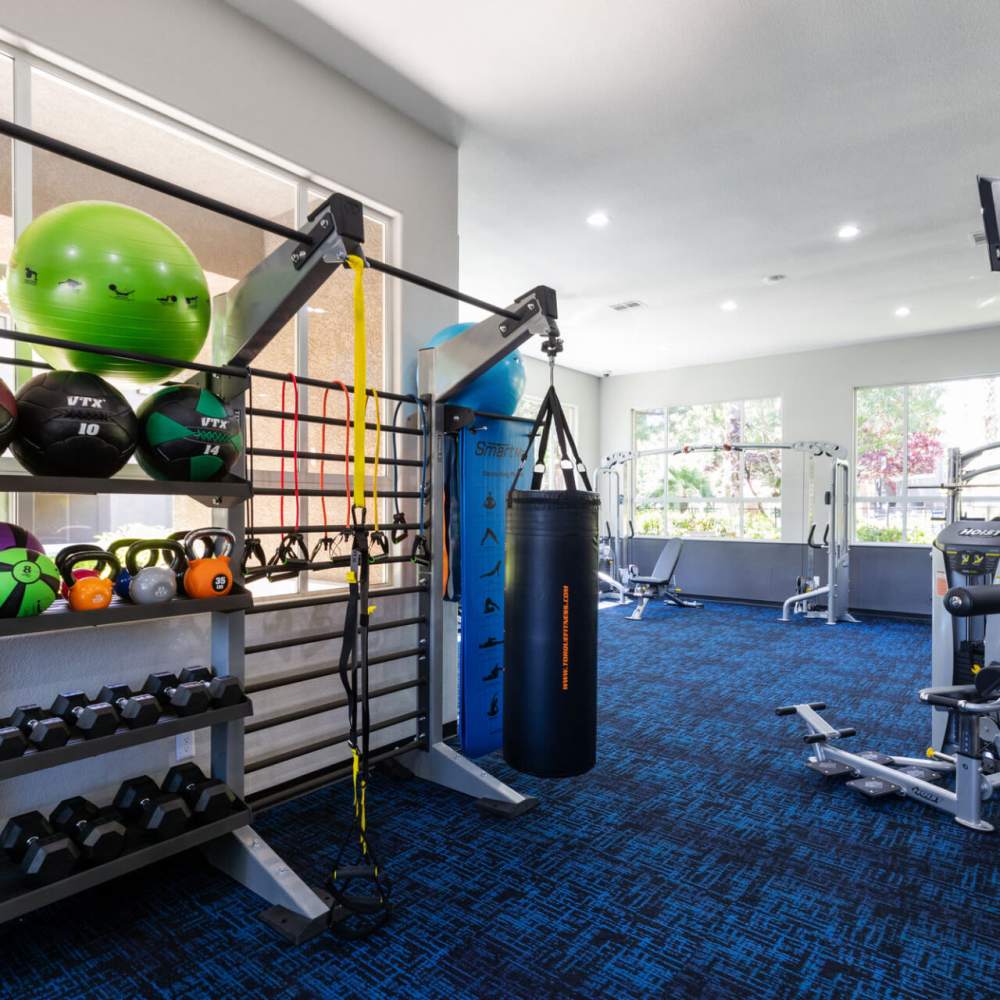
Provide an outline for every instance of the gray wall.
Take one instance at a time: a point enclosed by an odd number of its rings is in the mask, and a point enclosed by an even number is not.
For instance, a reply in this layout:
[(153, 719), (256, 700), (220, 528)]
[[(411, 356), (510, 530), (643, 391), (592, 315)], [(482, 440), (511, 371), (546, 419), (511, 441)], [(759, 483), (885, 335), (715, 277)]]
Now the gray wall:
[[(676, 575), (677, 584), (685, 592), (698, 597), (774, 603), (779, 603), (794, 593), (796, 577), (807, 574), (804, 546), (793, 543), (699, 539), (685, 540)], [(863, 614), (879, 612), (910, 615), (930, 615), (932, 586), (929, 547), (856, 545), (851, 548), (850, 608)], [(642, 575), (650, 573), (664, 543), (659, 539), (639, 538), (634, 541), (634, 557)], [(825, 556), (818, 552), (813, 571), (825, 583)]]
[[(600, 378), (558, 365), (555, 371), (555, 387), (564, 406), (573, 405), (577, 411), (577, 443), (581, 456), (591, 471), (599, 464), (600, 448)], [(523, 357), (526, 374), (526, 393), (539, 397), (544, 395), (549, 385), (549, 367), (547, 363), (531, 357)]]
[[(458, 279), (457, 150), (232, 9), (214, 0), (108, 0), (91, 4), (54, 0), (39, 3), (20, 0), (2, 5), (3, 36), (75, 62), (353, 190), (399, 213), (400, 264), (447, 284)], [(0, 709), (35, 700), (48, 704), (58, 690), (82, 687), (92, 692), (109, 679), (140, 684), (148, 672), (208, 661), (207, 620), (185, 618), (143, 627), (116, 627), (0, 641), (3, 680)], [(103, 802), (121, 778), (144, 770), (161, 774), (173, 761), (172, 747), (161, 743), (48, 772), (44, 782), (31, 777), (0, 784), (0, 816), (52, 803), (69, 792), (90, 793)], [(401, 319), (401, 349), (396, 351), (397, 378), (414, 363), (416, 347), (458, 316), (453, 302), (394, 282)], [(248, 641), (338, 628), (339, 612), (320, 608), (276, 616), (259, 614), (248, 620)], [(248, 757), (299, 743), (345, 728), (343, 712), (296, 726), (273, 730), (248, 740)], [(248, 677), (335, 660), (337, 649), (321, 645), (250, 658)], [(339, 693), (339, 681), (334, 678), (255, 699), (258, 717)], [(247, 791), (327, 765), (343, 757), (343, 747), (254, 775)], [(412, 630), (373, 635), (372, 653), (414, 645)], [(376, 702), (376, 720), (414, 707), (412, 691)], [(413, 663), (378, 668), (386, 681), (413, 673)], [(406, 598), (381, 602), (380, 615), (403, 616)], [(377, 736), (387, 742), (406, 733), (387, 729)], [(198, 733), (199, 757), (207, 750), (207, 733)]]

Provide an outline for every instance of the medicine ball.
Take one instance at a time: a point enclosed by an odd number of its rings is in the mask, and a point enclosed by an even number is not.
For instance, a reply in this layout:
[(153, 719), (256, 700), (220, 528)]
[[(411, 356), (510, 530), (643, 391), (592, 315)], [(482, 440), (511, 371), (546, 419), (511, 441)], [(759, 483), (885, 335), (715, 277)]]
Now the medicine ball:
[(7, 618), (32, 616), (40, 614), (50, 606), (58, 593), (60, 578), (54, 562), (47, 556), (39, 552), (24, 548), (9, 548), (0, 552), (0, 617)]
[(13, 438), (16, 428), (17, 412), (16, 399), (6, 383), (0, 378), (0, 455), (4, 452)]
[(138, 463), (152, 478), (176, 481), (208, 481), (220, 479), (230, 470), (239, 457), (243, 446), (239, 417), (235, 411), (214, 394), (193, 386), (168, 386), (158, 391), (141, 404), (137, 412), (139, 424)]
[(35, 535), (15, 523), (0, 522), (0, 550), (11, 548), (24, 548), (33, 550), (41, 553), (45, 552), (43, 545)]
[(109, 477), (123, 467), (135, 449), (138, 431), (137, 419), (125, 397), (116, 389), (97, 375), (83, 372), (57, 371), (41, 373), (25, 384), (17, 395), (18, 409), (18, 427), (11, 448), (18, 461), (32, 474), (89, 477)]

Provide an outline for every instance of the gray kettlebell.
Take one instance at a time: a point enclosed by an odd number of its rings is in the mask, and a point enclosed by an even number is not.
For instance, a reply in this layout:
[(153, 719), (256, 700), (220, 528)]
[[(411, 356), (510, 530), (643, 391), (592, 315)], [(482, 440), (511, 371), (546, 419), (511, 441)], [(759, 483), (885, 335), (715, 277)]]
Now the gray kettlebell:
[[(184, 557), (183, 548), (174, 540), (139, 540), (128, 547), (125, 562), (130, 578), (128, 589), (130, 599), (137, 604), (153, 604), (169, 602), (177, 595), (177, 569)], [(153, 565), (140, 566), (138, 558), (142, 552), (156, 552), (155, 562), (162, 555), (168, 556), (170, 560), (167, 566)]]

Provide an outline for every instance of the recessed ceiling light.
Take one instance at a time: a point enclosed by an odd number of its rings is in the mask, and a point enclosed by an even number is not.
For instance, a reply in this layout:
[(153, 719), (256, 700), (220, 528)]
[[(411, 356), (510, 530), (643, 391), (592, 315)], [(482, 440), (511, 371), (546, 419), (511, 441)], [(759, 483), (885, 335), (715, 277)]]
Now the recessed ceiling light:
[(907, 306), (903, 305), (896, 308), (894, 313), (896, 317), (903, 318), (908, 317), (911, 313), (911, 309)]
[(837, 231), (837, 237), (842, 240), (852, 240), (860, 234), (860, 228), (854, 223), (845, 223), (840, 226)]
[(777, 273), (775, 274), (767, 275), (762, 279), (764, 284), (775, 284), (780, 282), (786, 280), (787, 276), (785, 274)]
[(587, 216), (586, 221), (588, 225), (597, 228), (603, 228), (609, 224), (610, 219), (607, 213), (600, 210), (596, 210)]
[(724, 311), (729, 312), (737, 311), (738, 304), (732, 299), (721, 302), (719, 308)]
[(987, 298), (982, 299), (977, 302), (977, 308), (984, 308), (992, 305), (997, 302), (997, 296), (992, 296)]

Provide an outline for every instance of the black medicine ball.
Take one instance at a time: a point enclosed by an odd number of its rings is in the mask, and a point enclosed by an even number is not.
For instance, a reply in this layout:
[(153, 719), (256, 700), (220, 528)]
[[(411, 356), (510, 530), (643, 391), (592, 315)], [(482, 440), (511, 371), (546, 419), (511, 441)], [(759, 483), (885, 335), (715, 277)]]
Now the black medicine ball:
[(42, 373), (27, 382), (17, 394), (18, 416), (16, 435), (10, 447), (18, 461), (32, 474), (88, 477), (109, 477), (123, 467), (135, 450), (138, 433), (137, 419), (128, 402), (120, 392), (100, 377), (86, 372), (56, 371)]
[(0, 378), (0, 455), (5, 451), (15, 434), (17, 418), (17, 407), (15, 397), (5, 382)]

